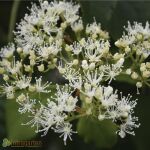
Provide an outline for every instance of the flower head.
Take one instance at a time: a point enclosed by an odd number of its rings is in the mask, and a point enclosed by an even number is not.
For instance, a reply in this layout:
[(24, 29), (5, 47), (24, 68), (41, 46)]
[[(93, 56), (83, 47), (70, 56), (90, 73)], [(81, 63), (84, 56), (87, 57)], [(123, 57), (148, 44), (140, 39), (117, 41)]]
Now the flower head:
[(71, 136), (73, 133), (77, 133), (76, 132), (72, 130), (72, 124), (68, 123), (63, 123), (61, 124), (57, 126), (56, 125), (56, 129), (55, 127), (54, 130), (56, 133), (60, 133), (61, 134), (60, 137), (63, 137), (64, 143), (66, 145), (67, 138), (70, 138), (68, 139), (72, 140)]

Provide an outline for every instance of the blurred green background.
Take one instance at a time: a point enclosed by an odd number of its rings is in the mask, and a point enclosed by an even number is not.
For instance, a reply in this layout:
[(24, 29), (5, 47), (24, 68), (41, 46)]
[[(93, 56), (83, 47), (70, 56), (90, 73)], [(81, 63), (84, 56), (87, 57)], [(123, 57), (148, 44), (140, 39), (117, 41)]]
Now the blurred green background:
[[(5, 97), (0, 97), (0, 150), (5, 149), (14, 149), (10, 147), (4, 148), (2, 146), (2, 142), (4, 138), (9, 137), (20, 140), (24, 139), (31, 140), (42, 140), (43, 146), (39, 148), (14, 148), (17, 149), (24, 149), (53, 150), (128, 150), (150, 150), (150, 89), (147, 87), (143, 87), (140, 95), (136, 95), (136, 87), (129, 82), (127, 83), (114, 81), (112, 84), (114, 87), (120, 91), (122, 91), (126, 94), (131, 93), (135, 99), (138, 98), (138, 104), (136, 108), (136, 116), (138, 116), (141, 124), (140, 128), (135, 131), (136, 136), (128, 136), (124, 139), (120, 139), (119, 137), (111, 143), (110, 140), (102, 129), (96, 134), (92, 134), (92, 132), (95, 133), (96, 127), (92, 126), (86, 130), (90, 134), (97, 140), (87, 143), (85, 139), (77, 135), (72, 136), (74, 142), (68, 142), (67, 146), (64, 146), (62, 140), (57, 135), (50, 131), (44, 138), (39, 135), (35, 135), (32, 130), (28, 127), (23, 127), (19, 125), (21, 122), (26, 120), (24, 116), (22, 118), (17, 112), (17, 107), (15, 103), (11, 101), (5, 101)], [(135, 1), (131, 0), (124, 1), (118, 0), (109, 1), (93, 0), (77, 0), (81, 5), (81, 12), (83, 19), (85, 23), (89, 23), (93, 21), (93, 17), (95, 17), (96, 21), (102, 23), (102, 28), (106, 30), (110, 33), (112, 45), (122, 34), (123, 32), (123, 26), (127, 25), (127, 21), (136, 21), (144, 23), (150, 20), (150, 1), (148, 0), (144, 1), (140, 0)], [(19, 23), (20, 20), (24, 15), (28, 11), (26, 7), (31, 5), (31, 1), (17, 0), (18, 9), (13, 9), (14, 1), (0, 0), (0, 47), (7, 44), (8, 42), (12, 41), (13, 37), (12, 31), (15, 25), (14, 22)], [(76, 121), (74, 124), (76, 125)], [(16, 18), (15, 16), (16, 11)]]

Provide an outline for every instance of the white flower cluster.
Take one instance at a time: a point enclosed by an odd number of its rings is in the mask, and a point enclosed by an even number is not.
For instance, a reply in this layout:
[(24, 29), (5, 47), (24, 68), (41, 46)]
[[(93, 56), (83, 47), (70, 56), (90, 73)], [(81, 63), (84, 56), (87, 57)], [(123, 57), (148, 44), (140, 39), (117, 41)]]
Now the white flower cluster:
[(29, 51), (30, 50), (39, 47), (46, 43), (47, 44), (52, 42), (53, 41), (55, 42), (60, 40), (60, 44), (61, 46), (61, 41), (63, 37), (63, 34), (66, 28), (69, 26), (73, 27), (73, 30), (78, 30), (76, 29), (79, 23), (80, 23), (82, 27), (82, 23), (79, 19), (78, 11), (79, 9), (79, 5), (75, 5), (71, 2), (65, 2), (61, 1), (57, 2), (58, 1), (51, 2), (45, 1), (41, 1), (39, 6), (35, 4), (33, 4), (31, 9), (30, 10), (30, 15), (26, 14), (24, 18), (21, 22), (17, 27), (17, 31), (15, 32), (16, 36), (16, 40), (19, 45), (23, 47), (24, 52), (28, 53)]
[[(133, 129), (140, 126), (135, 122), (138, 120), (135, 116), (133, 120), (132, 119), (133, 109), (136, 105), (136, 101), (130, 101), (131, 97), (130, 96), (126, 97), (121, 96), (119, 99), (117, 92), (113, 92), (113, 88), (110, 86), (106, 87), (101, 85), (103, 81), (109, 81), (109, 83), (118, 75), (122, 72), (122, 69), (124, 61), (124, 55), (118, 54), (117, 53), (113, 55), (109, 52), (110, 45), (108, 41), (103, 39), (99, 40), (89, 38), (87, 39), (82, 39), (78, 42), (76, 42), (71, 45), (66, 45), (66, 50), (68, 53), (72, 53), (73, 57), (74, 57), (73, 61), (68, 61), (66, 60), (63, 64), (63, 60), (59, 63), (58, 68), (59, 72), (61, 73), (63, 77), (69, 81), (69, 85), (75, 90), (78, 89), (81, 95), (80, 100), (81, 98), (83, 104), (83, 109), (87, 111), (84, 113), (88, 116), (96, 116), (101, 121), (105, 119), (110, 119), (118, 125), (119, 129), (118, 134), (123, 138), (128, 133), (134, 135)], [(113, 60), (114, 64), (109, 64), (106, 62), (109, 60)], [(96, 115), (95, 112), (100, 112)], [(81, 59), (76, 59), (76, 57)], [(104, 60), (107, 58), (107, 61)]]
[(93, 38), (98, 38), (109, 39), (109, 35), (108, 32), (102, 30), (101, 28), (101, 24), (99, 22), (97, 25), (96, 21), (92, 23), (87, 25), (86, 28), (86, 34), (91, 36)]
[[(141, 88), (143, 84), (147, 84), (149, 87), (149, 83), (150, 73), (148, 68), (147, 70), (145, 66), (148, 66), (149, 62), (150, 50), (150, 41), (149, 43), (150, 37), (150, 27), (148, 22), (147, 21), (145, 27), (142, 26), (142, 23), (133, 22), (135, 23), (132, 26), (129, 21), (128, 23), (128, 27), (125, 27), (127, 34), (124, 34), (119, 40), (115, 42), (115, 44), (121, 51), (121, 53), (125, 53), (127, 58), (128, 58), (133, 62), (128, 66), (126, 66), (127, 70), (126, 69), (126, 74), (130, 75), (130, 77), (136, 81), (136, 84), (137, 88)], [(145, 65), (145, 61), (146, 63), (148, 65)], [(140, 67), (140, 72), (139, 70)]]
[[(137, 79), (137, 88), (141, 87), (143, 83), (150, 84), (146, 81), (150, 76), (150, 66), (149, 62), (144, 62), (149, 55), (149, 43), (150, 31), (148, 23), (144, 29), (141, 24), (135, 23), (134, 26), (128, 25), (127, 31), (127, 35), (125, 35), (115, 43), (121, 50), (112, 55), (108, 32), (102, 30), (101, 25), (95, 21), (93, 23), (89, 24), (84, 27), (82, 19), (79, 15), (79, 5), (69, 2), (63, 1), (57, 2), (39, 1), (39, 5), (33, 4), (29, 14), (26, 14), (23, 20), (17, 26), (17, 31), (15, 31), (16, 40), (16, 44), (11, 43), (1, 49), (0, 56), (0, 72), (5, 82), (0, 87), (2, 94), (5, 94), (7, 99), (15, 99), (19, 106), (18, 112), (22, 114), (27, 113), (31, 120), (23, 125), (31, 125), (31, 127), (36, 127), (36, 132), (42, 132), (45, 136), (50, 128), (61, 135), (59, 136), (63, 138), (65, 145), (68, 138), (71, 140), (71, 135), (77, 132), (72, 129), (71, 121), (81, 117), (95, 117), (100, 121), (105, 119), (109, 119), (117, 125), (118, 129), (117, 133), (123, 138), (126, 134), (126, 133), (134, 135), (134, 128), (139, 127), (138, 118), (133, 116), (134, 114), (134, 108), (136, 105), (136, 100), (132, 101), (130, 94), (126, 97), (119, 94), (110, 84), (117, 76), (126, 71), (133, 79)], [(58, 70), (61, 76), (66, 79), (66, 85), (60, 85), (44, 80), (45, 75), (51, 72), (54, 68)], [(133, 66), (125, 67), (124, 63), (128, 57), (134, 61)], [(72, 37), (72, 31), (74, 36), (76, 37)], [(135, 71), (139, 68), (139, 72)], [(141, 74), (142, 78), (139, 78)]]
[(70, 113), (75, 111), (77, 101), (78, 101), (77, 97), (73, 97), (72, 94), (73, 91), (71, 89), (68, 85), (62, 86), (57, 85), (55, 96), (47, 99), (47, 104), (45, 107), (44, 105), (40, 103), (40, 107), (38, 109), (35, 105), (37, 100), (30, 99), (28, 95), (21, 94), (17, 99), (18, 104), (20, 104), (19, 112), (22, 113), (30, 112), (31, 113), (30, 117), (32, 118), (28, 123), (27, 121), (26, 125), (32, 125), (32, 127), (36, 126), (36, 132), (44, 132), (42, 136), (46, 135), (49, 129), (53, 129), (54, 131), (58, 133), (62, 133), (65, 145), (68, 137), (71, 139), (71, 134), (73, 133), (77, 133), (74, 131), (72, 131), (72, 126), (69, 122), (65, 122), (65, 121), (69, 115), (70, 116), (72, 115)]

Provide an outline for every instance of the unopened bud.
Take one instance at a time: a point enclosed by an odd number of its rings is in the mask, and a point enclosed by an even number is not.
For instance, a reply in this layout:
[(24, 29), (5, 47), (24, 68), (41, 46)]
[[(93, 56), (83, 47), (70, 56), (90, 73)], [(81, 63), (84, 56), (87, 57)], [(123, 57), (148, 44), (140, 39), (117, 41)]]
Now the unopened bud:
[(34, 92), (36, 90), (35, 86), (30, 85), (29, 87), (29, 91), (32, 92)]
[(78, 65), (79, 62), (78, 59), (74, 59), (73, 61), (73, 65), (76, 65), (74, 66)]
[(24, 50), (20, 47), (18, 47), (17, 50), (18, 53), (20, 53)]
[(5, 74), (4, 73), (3, 78), (6, 82), (7, 81), (9, 80), (9, 76)]
[(94, 70), (95, 68), (95, 63), (91, 63), (89, 66), (90, 71), (91, 70)]
[(131, 69), (130, 68), (126, 70), (126, 74), (130, 75), (131, 73)]
[(133, 79), (137, 79), (138, 78), (138, 74), (135, 72), (134, 71), (131, 75), (132, 80)]
[(39, 67), (38, 65), (38, 69), (40, 72), (44, 71), (44, 65), (42, 63)]

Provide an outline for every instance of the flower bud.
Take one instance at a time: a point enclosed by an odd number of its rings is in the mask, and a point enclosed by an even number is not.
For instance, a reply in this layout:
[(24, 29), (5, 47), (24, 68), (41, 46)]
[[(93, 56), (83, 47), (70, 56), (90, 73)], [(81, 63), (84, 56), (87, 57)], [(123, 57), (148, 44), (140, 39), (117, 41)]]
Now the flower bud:
[(149, 70), (150, 68), (150, 62), (146, 62), (146, 66)]
[(99, 121), (100, 120), (101, 121), (105, 119), (105, 116), (101, 114), (98, 116)]
[(144, 78), (149, 78), (150, 76), (150, 71), (144, 71), (142, 75)]
[(35, 86), (30, 85), (29, 87), (29, 91), (32, 92), (34, 92), (36, 90)]
[(53, 63), (56, 63), (57, 62), (57, 58), (54, 58), (53, 61)]
[(17, 102), (21, 102), (25, 100), (26, 98), (26, 97), (23, 93), (17, 97)]
[(85, 89), (88, 90), (91, 88), (91, 84), (85, 83), (84, 86)]
[(126, 71), (126, 74), (130, 75), (131, 73), (131, 69), (129, 67)]
[(65, 69), (61, 67), (58, 68), (60, 74), (64, 74), (65, 73)]
[(90, 71), (91, 70), (94, 70), (95, 68), (95, 63), (91, 63), (89, 66)]
[(30, 65), (24, 65), (25, 71), (27, 72), (31, 72), (32, 70)]
[(51, 43), (55, 40), (54, 39), (51, 35), (49, 38), (49, 43)]
[(142, 63), (140, 67), (140, 71), (142, 72), (146, 70), (146, 66), (145, 63)]
[(62, 24), (61, 22), (61, 28), (64, 30), (67, 26), (67, 22), (63, 22)]
[(143, 57), (146, 59), (149, 55), (150, 54), (144, 53), (143, 52)]
[(92, 98), (87, 97), (86, 96), (85, 101), (87, 104), (91, 104), (92, 102)]
[(139, 48), (136, 52), (137, 55), (141, 55), (142, 53), (142, 52)]
[(137, 40), (140, 40), (138, 41), (142, 40), (143, 37), (142, 34), (137, 34), (136, 36)]
[(82, 45), (80, 46), (84, 46), (86, 42), (84, 38), (83, 38), (78, 42)]
[(18, 47), (17, 50), (18, 53), (20, 53), (24, 50), (20, 47)]
[(74, 59), (73, 61), (73, 65), (76, 65), (74, 66), (78, 65), (79, 62), (78, 59)]
[(128, 112), (122, 112), (121, 115), (120, 115), (122, 119), (124, 119), (128, 118)]
[(132, 80), (133, 79), (137, 79), (138, 78), (138, 74), (135, 72), (134, 71), (131, 75)]
[(131, 51), (130, 47), (128, 45), (125, 49), (126, 54), (127, 53)]
[(69, 52), (71, 51), (71, 47), (68, 45), (66, 45), (65, 49), (68, 53)]
[(82, 68), (86, 70), (89, 68), (88, 65), (87, 60), (83, 60), (82, 63)]
[(46, 0), (42, 3), (46, 6), (47, 4), (48, 6), (48, 1)]
[(137, 88), (141, 88), (142, 87), (142, 83), (141, 82), (137, 82), (136, 84)]
[(44, 65), (42, 63), (39, 67), (38, 65), (38, 69), (40, 72), (44, 71)]
[(119, 59), (124, 57), (124, 55), (123, 54), (115, 53), (113, 57), (115, 61), (116, 60), (120, 60)]
[(5, 74), (4, 73), (3, 78), (6, 82), (7, 81), (9, 80), (9, 76)]
[(95, 96), (94, 94), (95, 98), (100, 99), (102, 95), (102, 89), (99, 87), (98, 87), (95, 92)]

